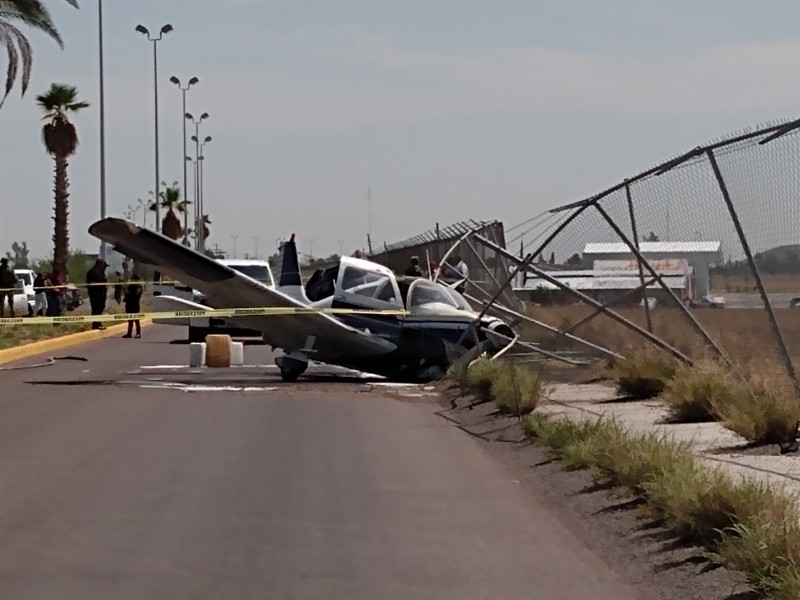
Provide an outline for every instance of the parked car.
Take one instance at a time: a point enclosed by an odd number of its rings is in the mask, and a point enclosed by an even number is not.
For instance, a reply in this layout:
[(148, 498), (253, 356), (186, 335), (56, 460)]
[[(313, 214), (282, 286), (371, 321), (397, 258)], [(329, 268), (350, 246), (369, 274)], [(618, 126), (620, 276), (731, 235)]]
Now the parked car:
[[(227, 334), (233, 337), (262, 337), (261, 333), (257, 331), (229, 326), (224, 320), (216, 318), (200, 317), (180, 318), (154, 319), (153, 323), (188, 327), (188, 341), (193, 342), (203, 342), (209, 333)], [(157, 274), (154, 279), (160, 282), (153, 285), (153, 310), (157, 312), (174, 310), (171, 305), (159, 303), (159, 296), (170, 296), (182, 298), (198, 303), (204, 304), (205, 295), (177, 281), (171, 282), (161, 281)], [(276, 285), (268, 262), (263, 260), (227, 259), (216, 259), (220, 263), (271, 287)]]
[(82, 305), (84, 301), (79, 288), (73, 284), (66, 284), (66, 292), (64, 298), (64, 307), (69, 311), (73, 311)]
[(715, 296), (707, 295), (702, 297), (698, 300), (693, 303), (693, 307), (704, 308), (724, 308), (726, 304), (725, 298), (719, 296)]
[(14, 273), (20, 285), (20, 291), (15, 293), (14, 302), (14, 308), (15, 312), (18, 316), (23, 315), (31, 316), (35, 305), (34, 282), (35, 276), (33, 271), (29, 269), (14, 269)]

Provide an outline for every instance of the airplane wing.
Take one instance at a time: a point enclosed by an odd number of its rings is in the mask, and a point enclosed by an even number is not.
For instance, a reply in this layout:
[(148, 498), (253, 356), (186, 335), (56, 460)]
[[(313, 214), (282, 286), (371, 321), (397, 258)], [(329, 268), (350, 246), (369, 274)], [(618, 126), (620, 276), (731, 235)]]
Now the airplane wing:
[[(239, 272), (151, 230), (144, 229), (123, 219), (107, 218), (94, 223), (89, 229), (90, 234), (109, 244), (116, 250), (138, 262), (155, 266), (162, 272), (206, 294), (205, 303), (212, 308), (308, 308), (304, 304)], [(353, 357), (383, 354), (397, 349), (395, 344), (383, 338), (351, 327), (330, 315), (319, 312), (313, 313), (266, 316), (235, 317), (236, 325), (262, 332), (266, 343), (289, 352), (306, 347), (309, 336), (316, 338), (309, 358), (323, 363), (342, 355)]]

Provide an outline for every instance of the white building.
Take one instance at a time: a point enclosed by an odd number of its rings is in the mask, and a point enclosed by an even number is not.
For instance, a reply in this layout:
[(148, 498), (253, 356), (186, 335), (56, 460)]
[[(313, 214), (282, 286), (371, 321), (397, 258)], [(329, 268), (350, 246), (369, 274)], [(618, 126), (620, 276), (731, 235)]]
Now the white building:
[[(640, 252), (659, 275), (674, 277), (681, 271), (691, 277), (691, 288), (695, 298), (710, 294), (710, 271), (713, 266), (722, 264), (723, 258), (720, 241), (660, 242), (640, 242)], [(582, 256), (582, 267), (588, 270), (599, 271), (606, 270), (635, 272), (638, 279), (638, 263), (635, 256), (625, 243), (590, 243), (585, 246)]]

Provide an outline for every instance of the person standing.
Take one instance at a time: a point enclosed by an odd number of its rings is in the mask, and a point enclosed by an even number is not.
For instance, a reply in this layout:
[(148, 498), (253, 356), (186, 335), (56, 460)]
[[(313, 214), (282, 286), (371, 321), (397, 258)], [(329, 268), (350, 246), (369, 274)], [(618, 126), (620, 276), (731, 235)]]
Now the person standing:
[[(128, 286), (124, 297), (125, 309), (126, 313), (133, 314), (141, 312), (141, 298), (143, 294), (143, 289), (142, 285), (138, 283), (141, 279), (135, 274), (131, 276), (131, 282)], [(128, 320), (128, 329), (126, 334), (121, 337), (126, 338), (131, 338), (134, 326), (136, 330), (135, 338), (141, 338), (141, 324), (139, 319)]]
[[(100, 315), (105, 311), (108, 292), (107, 285), (107, 277), (105, 272), (108, 265), (103, 259), (98, 259), (93, 267), (87, 272), (86, 279), (91, 310), (91, 315)], [(92, 322), (92, 329), (96, 329), (100, 330), (105, 329), (101, 322)]]
[(45, 284), (47, 299), (47, 316), (61, 316), (63, 309), (63, 302), (66, 291), (65, 285), (66, 280), (60, 270), (54, 267), (49, 275), (45, 279)]
[(409, 265), (404, 274), (411, 277), (423, 277), (423, 272), (420, 265), (418, 256), (412, 256), (411, 261)]
[(34, 306), (34, 313), (38, 316), (43, 316), (48, 313), (47, 292), (46, 285), (47, 287), (46, 279), (41, 273), (37, 273), (34, 282), (34, 291), (35, 297)]
[(9, 266), (7, 257), (0, 259), (0, 318), (4, 317), (5, 304), (7, 299), (9, 305), (11, 318), (15, 317), (14, 304), (14, 296), (17, 285), (17, 278), (10, 266)]

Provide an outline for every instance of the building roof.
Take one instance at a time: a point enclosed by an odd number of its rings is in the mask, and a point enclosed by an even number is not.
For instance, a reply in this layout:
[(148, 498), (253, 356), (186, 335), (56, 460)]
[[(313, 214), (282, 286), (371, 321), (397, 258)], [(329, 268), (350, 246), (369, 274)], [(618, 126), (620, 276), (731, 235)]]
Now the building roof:
[[(719, 253), (721, 250), (721, 242), (717, 241), (698, 241), (660, 242), (640, 242), (640, 252), (645, 253)], [(584, 246), (583, 254), (623, 254), (628, 255), (633, 254), (627, 244), (620, 242), (618, 243), (589, 243)]]

